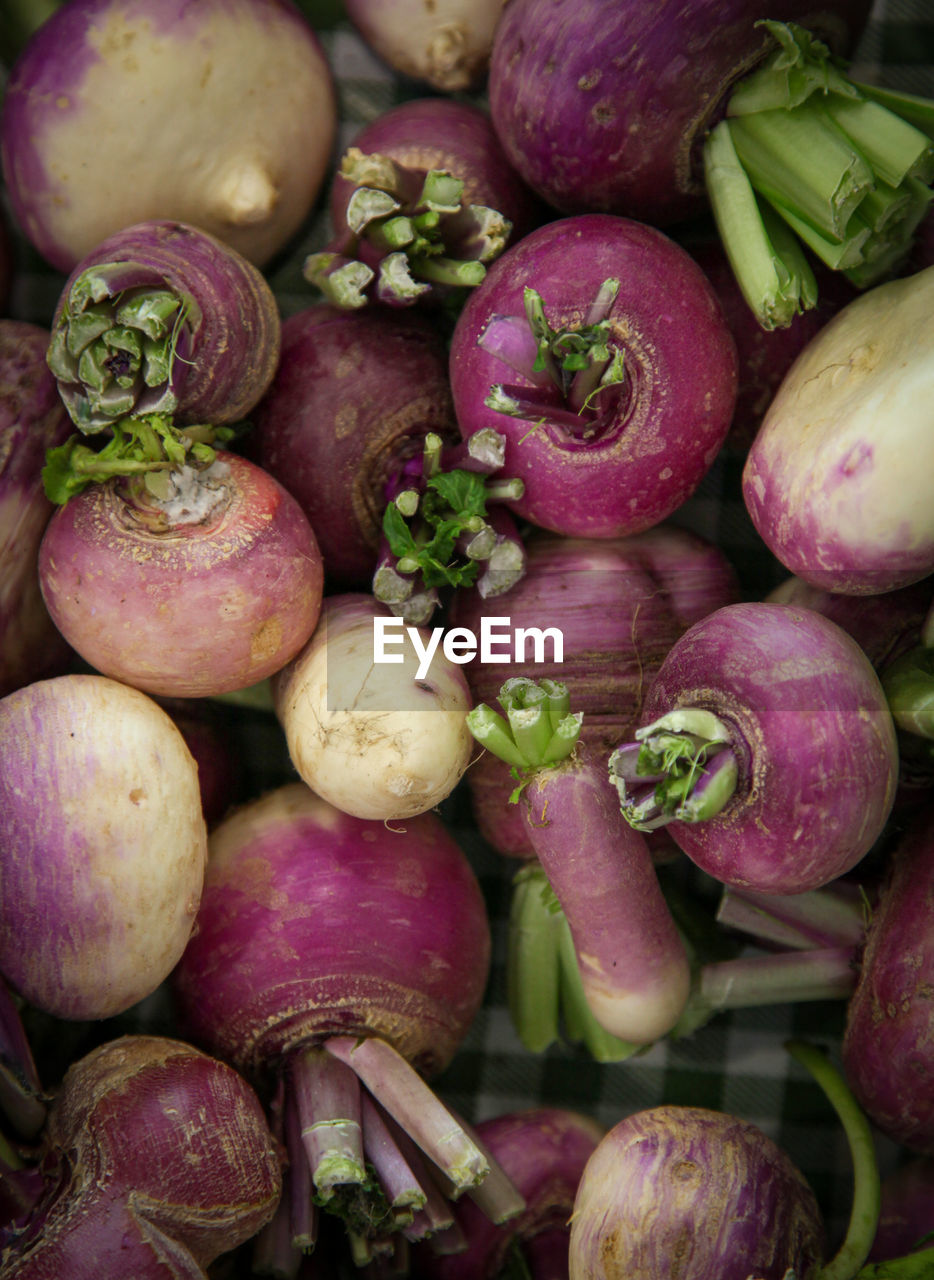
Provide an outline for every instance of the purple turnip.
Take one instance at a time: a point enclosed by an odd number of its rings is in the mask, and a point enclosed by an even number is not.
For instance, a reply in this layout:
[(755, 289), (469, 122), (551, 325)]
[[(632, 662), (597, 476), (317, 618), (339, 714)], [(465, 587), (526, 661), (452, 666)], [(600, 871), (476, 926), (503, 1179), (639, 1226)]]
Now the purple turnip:
[(719, 881), (763, 892), (796, 893), (831, 882), (858, 863), (880, 835), (893, 804), (898, 760), (894, 726), (879, 679), (863, 651), (843, 630), (815, 611), (771, 603), (740, 603), (721, 608), (688, 630), (668, 653), (649, 691), (635, 740), (620, 746), (609, 760), (627, 818), (644, 830), (663, 825), (692, 860)]
[(845, 594), (878, 594), (917, 582), (934, 571), (934, 509), (925, 479), (934, 469), (934, 434), (931, 430), (932, 370), (926, 343), (934, 284), (934, 267), (914, 276), (880, 285), (852, 301), (819, 332), (784, 377), (750, 449), (743, 474), (743, 495), (753, 524), (769, 548), (789, 571), (818, 587)]
[(931, 1253), (932, 1234), (934, 1230), (934, 1161), (930, 1157), (918, 1156), (901, 1165), (883, 1180), (881, 1190), (881, 1209), (878, 1227), (869, 1258), (875, 1262), (900, 1258), (906, 1254), (924, 1249)]
[(280, 350), (280, 321), (275, 297), (261, 272), (229, 246), (193, 226), (162, 220), (126, 227), (102, 242), (78, 263), (66, 281), (54, 315), (48, 359), (71, 417), (85, 435), (105, 431), (120, 419), (154, 413), (169, 415), (177, 426), (209, 424), (213, 427), (235, 423), (246, 417), (267, 388), (277, 367)]
[(0, 750), (4, 763), (0, 784), (0, 970), (27, 1000), (57, 1017), (87, 1020), (112, 1016), (152, 993), (172, 969), (187, 943), (200, 898), (207, 848), (196, 764), (169, 716), (142, 692), (98, 675), (64, 675), (20, 688), (0, 701)]
[(726, 438), (736, 396), (736, 348), (711, 285), (687, 253), (661, 232), (624, 218), (596, 214), (555, 221), (530, 233), (499, 257), (465, 303), (452, 336), (450, 370), (455, 412), (463, 437), (491, 428), (507, 437), (503, 473), (524, 482), (523, 496), (507, 505), (539, 527), (581, 537), (615, 537), (647, 529), (667, 517), (694, 492)]
[(94, 1280), (102, 1276), (132, 1276), (136, 1280), (204, 1280), (205, 1269), (215, 1258), (250, 1238), (272, 1217), (282, 1188), (279, 1156), (255, 1092), (232, 1068), (177, 1040), (133, 1034), (104, 1044), (70, 1067), (53, 1102), (43, 1139), (45, 1191), (27, 1222), (0, 1256), (0, 1275), (6, 1280)]
[(326, 597), (318, 626), (305, 646), (273, 679), (273, 700), (296, 772), (316, 793), (346, 813), (365, 819), (401, 820), (434, 808), (453, 790), (469, 764), (472, 743), (463, 718), (472, 704), (469, 689), (461, 668), (437, 649), (439, 631), (394, 626), (383, 635), (381, 628), (396, 622), (389, 610), (365, 594), (349, 593)]
[(555, 1107), (536, 1107), (494, 1116), (476, 1125), (476, 1135), (492, 1153), (525, 1199), (526, 1208), (505, 1226), (493, 1223), (469, 1200), (461, 1201), (455, 1209), (456, 1222), (466, 1246), (462, 1251), (445, 1254), (433, 1253), (430, 1241), (414, 1250), (414, 1274), (421, 1280), (498, 1280), (508, 1259), (517, 1253), (524, 1259), (529, 1280), (567, 1280), (568, 1222), (583, 1169), (604, 1132), (601, 1126), (585, 1115)]
[(42, 471), (46, 450), (64, 444), (71, 427), (44, 359), (49, 340), (49, 331), (24, 321), (0, 319), (0, 562), (3, 568), (0, 578), (0, 697), (33, 680), (63, 673), (73, 653), (53, 623), (41, 595), (38, 568), (39, 544), (54, 509), (43, 492)]
[(58, 509), (46, 529), (40, 549), (39, 570), (43, 596), (53, 620), (77, 652), (99, 672), (161, 696), (204, 697), (247, 687), (275, 673), (298, 652), (315, 627), (322, 599), (323, 567), (314, 533), (297, 502), (268, 473), (234, 453), (218, 452), (213, 462), (203, 467), (184, 465), (159, 473), (168, 489), (158, 497), (141, 477), (119, 477), (90, 485)]
[(408, 460), (421, 455), (425, 435), (432, 431), (448, 442), (456, 439), (445, 348), (433, 326), (419, 315), (380, 308), (346, 311), (318, 304), (288, 317), (282, 325), (282, 353), (277, 375), (254, 413), (256, 460), (297, 499), (318, 535), (329, 581), (346, 586), (368, 586), (376, 564), (388, 487), (394, 484)]
[[(437, 1163), (460, 1190), (483, 1183), (491, 1165), (423, 1081), (446, 1067), (479, 1008), (489, 970), (490, 936), (480, 887), (463, 853), (434, 814), (407, 819), (402, 828), (348, 816), (297, 783), (279, 788), (235, 812), (215, 829), (198, 926), (174, 975), (180, 1013), (188, 1035), (257, 1080), (281, 1080), (285, 1095), (278, 1105), (296, 1201), (284, 1196), (281, 1212), (286, 1216), (286, 1251), (316, 1238), (314, 1187), (321, 1209), (346, 1215), (352, 1237), (365, 1256), (401, 1230), (415, 1237), (435, 1231), (438, 1177), (427, 1169)], [(363, 1155), (376, 1171), (367, 1179)]]
[(290, 0), (204, 0), (196, 6), (177, 0), (74, 0), (45, 21), (19, 55), (7, 81), (2, 122), (2, 164), (10, 202), (20, 229), (53, 266), (67, 273), (102, 240), (124, 227), (153, 219), (177, 219), (211, 233), (260, 266), (290, 239), (311, 210), (329, 164), (336, 130), (336, 97), (330, 69), (314, 32)]

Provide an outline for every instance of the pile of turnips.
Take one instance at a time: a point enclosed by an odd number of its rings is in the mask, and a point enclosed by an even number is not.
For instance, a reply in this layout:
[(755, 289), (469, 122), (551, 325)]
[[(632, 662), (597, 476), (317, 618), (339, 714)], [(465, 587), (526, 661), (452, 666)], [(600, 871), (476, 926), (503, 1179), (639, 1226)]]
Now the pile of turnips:
[[(869, 0), (643, 4), (349, 0), (329, 31), (314, 0), (41, 0), (0, 21), (4, 218), (0, 231), (0, 1279), (235, 1280), (247, 1276), (563, 1280), (860, 1280), (932, 1274), (934, 1079), (930, 1002), (934, 965), (934, 389), (927, 331), (934, 290), (934, 102), (861, 82), (849, 62), (869, 19)], [(811, 1074), (844, 1129), (853, 1161), (853, 1208), (845, 1231), (777, 1134), (690, 1091), (622, 1105), (641, 1056), (666, 1043), (704, 1048), (705, 1025), (728, 1009), (835, 1000), (821, 1046), (789, 1041), (791, 1088)], [(564, 1054), (594, 1096), (558, 1098), (474, 1116), (453, 1105), (460, 1057), (498, 991), (523, 1055)], [(383, 63), (399, 93), (360, 116), (336, 73), (354, 75), (341, 48)], [(502, 892), (481, 874), (463, 812), (510, 882)], [(50, 270), (48, 297), (31, 296), (35, 257)], [(879, 1155), (909, 1168), (884, 1188)], [(489, 909), (509, 901), (502, 931)]]

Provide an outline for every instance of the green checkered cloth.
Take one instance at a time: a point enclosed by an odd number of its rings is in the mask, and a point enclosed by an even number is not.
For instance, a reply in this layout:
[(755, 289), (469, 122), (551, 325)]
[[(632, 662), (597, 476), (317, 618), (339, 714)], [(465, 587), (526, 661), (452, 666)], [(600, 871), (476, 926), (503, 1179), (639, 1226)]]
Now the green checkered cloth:
[[(646, 1053), (618, 1064), (600, 1065), (574, 1045), (557, 1044), (538, 1056), (525, 1051), (513, 1030), (506, 1006), (505, 964), (507, 919), (515, 864), (487, 847), (473, 824), (467, 794), (459, 789), (441, 809), (476, 870), (489, 906), (494, 945), (491, 977), (483, 1008), (452, 1065), (435, 1084), (440, 1094), (472, 1121), (546, 1102), (590, 1114), (608, 1128), (630, 1112), (662, 1103), (696, 1104), (726, 1110), (757, 1124), (786, 1150), (811, 1182), (827, 1221), (831, 1244), (841, 1236), (849, 1211), (851, 1189), (848, 1154), (843, 1134), (822, 1092), (786, 1054), (782, 1044), (790, 1037), (805, 1037), (836, 1052), (843, 1024), (844, 1006), (827, 1002), (725, 1013), (686, 1039), (661, 1042)], [(340, 104), (338, 156), (361, 127), (392, 106), (430, 91), (393, 74), (367, 49), (344, 16), (339, 0), (305, 0), (302, 6), (321, 37), (337, 80)], [(855, 60), (858, 79), (934, 97), (934, 0), (878, 0)], [(720, 545), (737, 569), (748, 595), (761, 597), (785, 574), (763, 553), (746, 516), (739, 492), (740, 459), (721, 458), (677, 520)], [(277, 723), (267, 714), (226, 707), (230, 729), (248, 761), (252, 794), (295, 778)], [(286, 316), (313, 301), (300, 269), (307, 254), (325, 246), (328, 230), (323, 197), (302, 233), (267, 273)], [(41, 324), (49, 322), (63, 282), (23, 241), (17, 240), (18, 269), (9, 314)], [(54, 1042), (60, 1054), (82, 1052), (90, 1040), (145, 1024), (148, 1029), (171, 1030), (170, 1014), (157, 998), (128, 1018), (88, 1029), (52, 1027), (33, 1018), (35, 1035)], [(877, 1147), (883, 1173), (895, 1167), (906, 1154), (880, 1136)]]

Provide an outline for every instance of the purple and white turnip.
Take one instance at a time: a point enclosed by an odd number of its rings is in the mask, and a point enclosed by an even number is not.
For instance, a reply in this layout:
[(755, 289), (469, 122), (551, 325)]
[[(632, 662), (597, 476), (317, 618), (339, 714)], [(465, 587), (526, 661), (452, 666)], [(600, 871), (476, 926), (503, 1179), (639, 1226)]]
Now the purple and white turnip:
[(203, 1280), (209, 1263), (253, 1236), (274, 1213), (282, 1188), (280, 1157), (256, 1094), (237, 1071), (182, 1042), (162, 1037), (130, 1035), (106, 1043), (70, 1066), (52, 1104), (43, 1138), (44, 1191), (27, 1220), (0, 1255), (0, 1276), (7, 1280), (91, 1280), (103, 1276), (131, 1276), (136, 1280)]
[(315, 33), (295, 5), (274, 0), (204, 0), (196, 6), (175, 0), (74, 0), (50, 16), (17, 57), (6, 84), (2, 122), (2, 163), (8, 194), (19, 229), (55, 268), (67, 273), (102, 240), (124, 227), (153, 219), (177, 219), (211, 233), (260, 266), (282, 248), (309, 214), (329, 166), (336, 129), (336, 97), (331, 71)]
[[(279, 1107), (293, 1178), (307, 1188), (295, 1210), (284, 1197), (281, 1213), (288, 1215), (286, 1255), (296, 1241), (312, 1244), (316, 1234), (312, 1183), (323, 1208), (346, 1214), (351, 1236), (366, 1256), (399, 1232), (428, 1235), (441, 1224), (430, 1220), (441, 1175), (427, 1170), (437, 1164), (459, 1190), (482, 1185), (492, 1166), (423, 1080), (447, 1066), (480, 1007), (488, 973), (491, 941), (483, 899), (469, 862), (437, 817), (426, 812), (398, 826), (348, 816), (297, 783), (279, 788), (235, 812), (214, 830), (198, 928), (173, 975), (182, 1023), (192, 1038), (257, 1080), (282, 1079), (285, 1096)], [(376, 1168), (368, 1179), (364, 1158)], [(510, 1190), (509, 1212), (518, 1207)]]
[(489, 428), (507, 437), (503, 473), (524, 482), (523, 495), (507, 506), (535, 525), (564, 534), (585, 537), (614, 537), (639, 532), (664, 520), (694, 492), (726, 438), (735, 403), (737, 370), (736, 348), (711, 285), (687, 252), (658, 230), (624, 218), (595, 214), (551, 222), (523, 237), (492, 263), (483, 282), (472, 291), (460, 314), (451, 341), (450, 373), (455, 412), (463, 438)]
[(237, 454), (221, 451), (208, 466), (184, 464), (156, 474), (165, 479), (166, 491), (157, 497), (144, 477), (119, 477), (90, 485), (60, 505), (46, 529), (38, 556), (42, 594), (55, 624), (77, 652), (100, 673), (161, 696), (205, 697), (244, 688), (267, 678), (293, 658), (314, 630), (322, 600), (323, 564), (314, 533), (295, 499), (267, 473)]
[(88, 1020), (114, 1016), (154, 991), (181, 957), (194, 923), (203, 881), (207, 847), (196, 764), (170, 717), (145, 694), (102, 676), (75, 674), (32, 683), (0, 700), (0, 752), (4, 760), (0, 789), (0, 971), (27, 1001), (60, 1018)]
[(781, 604), (749, 602), (725, 606), (696, 624), (673, 646), (651, 684), (635, 740), (621, 745), (609, 759), (627, 819), (644, 830), (663, 825), (694, 863), (721, 882), (769, 893), (797, 893), (826, 884), (856, 866), (880, 835), (893, 805), (898, 763), (895, 730), (882, 686), (866, 655), (848, 634), (817, 612)]

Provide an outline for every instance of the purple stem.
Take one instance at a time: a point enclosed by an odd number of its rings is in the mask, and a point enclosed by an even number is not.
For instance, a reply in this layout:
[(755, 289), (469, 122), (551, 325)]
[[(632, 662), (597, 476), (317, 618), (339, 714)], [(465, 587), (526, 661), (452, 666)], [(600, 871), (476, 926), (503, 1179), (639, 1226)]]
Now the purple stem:
[(311, 1172), (311, 1165), (306, 1157), (297, 1105), (294, 1095), (290, 1090), (285, 1098), (285, 1144), (289, 1157), (287, 1188), (292, 1246), (297, 1249), (308, 1250), (316, 1244), (318, 1232), (318, 1211), (314, 1201), (314, 1188)]
[(847, 999), (854, 990), (858, 976), (852, 947), (830, 947), (765, 956), (746, 957), (703, 965), (700, 970), (699, 1000), (705, 1008), (715, 1011), (772, 1004), (829, 999)]
[(716, 919), (722, 925), (739, 930), (762, 941), (791, 949), (855, 947), (861, 943), (866, 925), (867, 903), (858, 885), (838, 882), (799, 894), (787, 895), (762, 894), (729, 886), (724, 887)]
[(553, 386), (553, 381), (547, 370), (535, 371), (533, 367), (538, 355), (538, 343), (532, 332), (526, 317), (496, 315), (490, 320), (477, 340), (479, 347), (540, 388)]
[(291, 1060), (291, 1075), (302, 1139), (310, 1166), (312, 1179), (319, 1196), (326, 1197), (338, 1184), (361, 1183), (366, 1179), (361, 1118), (360, 1083), (354, 1071), (337, 1057), (321, 1048), (315, 1047), (297, 1053)]
[(364, 1093), (361, 1100), (364, 1152), (375, 1171), (377, 1178), (394, 1213), (400, 1224), (407, 1224), (416, 1212), (425, 1205), (426, 1195), (410, 1165), (402, 1154), (378, 1106), (369, 1094)]

